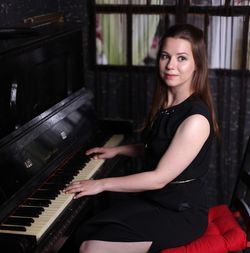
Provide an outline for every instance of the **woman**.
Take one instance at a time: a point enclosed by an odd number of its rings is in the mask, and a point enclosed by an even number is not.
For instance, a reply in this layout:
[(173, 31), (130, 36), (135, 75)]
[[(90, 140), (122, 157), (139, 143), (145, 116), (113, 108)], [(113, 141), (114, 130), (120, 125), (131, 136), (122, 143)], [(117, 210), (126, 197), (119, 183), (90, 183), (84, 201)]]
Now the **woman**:
[(168, 29), (161, 41), (157, 58), (159, 79), (156, 88), (152, 108), (145, 128), (146, 138), (143, 144), (121, 146), (112, 148), (97, 147), (87, 151), (87, 155), (94, 154), (98, 158), (111, 158), (117, 155), (138, 156), (143, 154), (144, 164), (143, 172), (127, 176), (94, 180), (84, 180), (72, 183), (65, 189), (66, 193), (74, 193), (76, 198), (88, 195), (97, 194), (104, 191), (125, 192), (139, 192), (134, 197), (103, 212), (80, 227), (77, 232), (77, 240), (81, 253), (135, 253), (158, 252), (163, 249), (175, 247), (186, 244), (202, 235), (207, 225), (207, 209), (205, 195), (203, 187), (203, 179), (208, 168), (208, 158), (213, 136), (218, 130), (210, 92), (208, 84), (208, 72), (206, 56), (206, 50), (202, 31), (190, 25), (177, 25)]

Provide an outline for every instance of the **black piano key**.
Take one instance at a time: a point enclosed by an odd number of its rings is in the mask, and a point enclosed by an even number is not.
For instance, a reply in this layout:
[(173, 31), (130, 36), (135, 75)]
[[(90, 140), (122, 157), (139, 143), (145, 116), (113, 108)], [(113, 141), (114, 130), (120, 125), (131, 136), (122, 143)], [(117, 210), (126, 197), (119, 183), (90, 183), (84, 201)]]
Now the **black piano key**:
[(66, 173), (68, 172), (73, 174), (78, 172), (81, 168), (85, 167), (88, 162), (90, 161), (90, 157), (84, 157), (81, 153), (81, 156), (79, 157), (74, 157), (74, 160), (69, 163), (66, 167), (61, 169), (60, 172), (62, 171), (62, 173)]
[(70, 169), (68, 165), (67, 167), (60, 169), (50, 178), (47, 181), (47, 183), (65, 184), (69, 183), (73, 178), (73, 177), (77, 175), (79, 171), (79, 168), (75, 167), (71, 168)]
[(57, 173), (55, 174), (46, 181), (45, 184), (56, 184), (54, 185), (58, 184), (56, 185), (66, 184), (64, 183), (70, 181), (73, 176), (70, 174), (63, 175), (62, 173)]
[(18, 217), (9, 217), (5, 222), (4, 220), (4, 225), (14, 225), (29, 226), (34, 222), (34, 219), (30, 218)]
[(62, 186), (58, 188), (59, 192), (61, 190), (68, 184), (73, 180), (74, 176), (76, 176), (79, 172), (80, 169), (78, 169), (74, 171), (73, 172), (71, 168), (71, 171), (67, 171), (61, 170), (55, 174), (46, 182), (45, 187), (44, 186), (44, 185), (40, 188), (45, 188), (50, 186), (47, 185), (57, 185)]
[(43, 185), (39, 188), (39, 191), (47, 191), (51, 192), (52, 195), (52, 193), (56, 194), (60, 192), (64, 186), (66, 184), (59, 184), (61, 183), (55, 184), (51, 183), (47, 183)]
[(22, 204), (25, 205), (29, 206), (42, 207), (48, 207), (51, 203), (51, 201), (50, 200), (38, 199), (28, 199)]
[(19, 207), (12, 215), (12, 216), (16, 216), (31, 217), (39, 217), (39, 216), (44, 210), (44, 208), (40, 207)]
[(18, 231), (26, 231), (26, 228), (22, 226), (12, 226), (0, 225), (0, 229), (3, 230)]
[(62, 179), (64, 180), (73, 176), (74, 173), (75, 175), (75, 172), (74, 171), (70, 172), (66, 171), (60, 171), (62, 172), (58, 172), (55, 174), (53, 176), (49, 181), (51, 180), (58, 179)]
[(48, 190), (39, 190), (35, 192), (31, 197), (32, 198), (44, 199), (48, 199), (51, 200), (56, 198), (59, 192), (60, 191), (55, 191), (55, 192)]
[(69, 178), (77, 175), (80, 169), (86, 165), (82, 166), (78, 166), (80, 165), (76, 166), (68, 165), (68, 166), (62, 169), (61, 169), (54, 174), (53, 178), (62, 177), (69, 177)]
[(66, 184), (72, 180), (73, 178), (73, 176), (72, 175), (68, 176), (60, 175), (61, 176), (56, 176), (52, 178), (48, 181), (46, 182), (49, 183), (53, 184), (58, 184), (63, 185), (61, 184)]
[[(69, 184), (78, 173), (81, 168), (83, 168), (90, 159), (89, 157), (84, 157), (81, 153), (81, 157), (82, 163), (81, 161), (81, 166), (79, 166), (79, 160), (78, 162), (78, 166), (73, 166), (72, 164), (60, 169), (51, 177), (47, 180), (45, 184), (44, 184), (39, 188), (37, 192), (34, 193), (31, 197), (31, 198), (50, 199), (55, 199), (60, 192), (61, 191), (65, 188), (67, 184)], [(76, 163), (75, 159), (73, 163)]]
[(79, 153), (75, 155), (73, 160), (70, 161), (70, 163), (73, 167), (71, 168), (74, 168), (80, 165), (83, 165), (90, 161), (91, 156), (86, 156), (81, 150)]

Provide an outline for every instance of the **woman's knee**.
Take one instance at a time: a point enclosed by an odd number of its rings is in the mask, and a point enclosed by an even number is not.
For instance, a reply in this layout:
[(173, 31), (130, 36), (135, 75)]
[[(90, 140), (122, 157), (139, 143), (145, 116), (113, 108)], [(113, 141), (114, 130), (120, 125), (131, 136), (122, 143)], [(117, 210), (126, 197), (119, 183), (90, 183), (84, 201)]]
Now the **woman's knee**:
[(103, 252), (103, 243), (99, 241), (91, 240), (89, 241), (84, 241), (81, 245), (79, 251), (79, 253), (102, 253), (107, 251), (104, 250)]
[(90, 248), (90, 243), (88, 241), (84, 241), (81, 245), (79, 251), (79, 253), (88, 253)]

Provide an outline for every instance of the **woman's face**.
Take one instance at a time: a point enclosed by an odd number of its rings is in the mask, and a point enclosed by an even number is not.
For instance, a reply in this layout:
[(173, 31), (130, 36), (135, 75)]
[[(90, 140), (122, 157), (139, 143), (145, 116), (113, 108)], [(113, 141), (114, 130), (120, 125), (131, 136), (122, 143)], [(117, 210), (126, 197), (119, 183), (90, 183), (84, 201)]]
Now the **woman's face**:
[(193, 76), (195, 69), (195, 64), (192, 51), (191, 44), (189, 41), (183, 39), (170, 37), (165, 40), (164, 44), (160, 53), (159, 66), (160, 75), (163, 81), (171, 88), (182, 88), (191, 91), (191, 84)]

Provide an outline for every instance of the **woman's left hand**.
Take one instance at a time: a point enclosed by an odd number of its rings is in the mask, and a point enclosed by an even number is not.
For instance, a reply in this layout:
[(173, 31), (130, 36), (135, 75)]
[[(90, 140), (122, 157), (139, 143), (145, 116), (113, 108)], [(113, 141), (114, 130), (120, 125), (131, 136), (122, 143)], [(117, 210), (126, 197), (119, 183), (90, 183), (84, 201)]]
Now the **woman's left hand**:
[(75, 194), (74, 199), (77, 199), (83, 196), (92, 195), (98, 194), (99, 193), (103, 191), (101, 182), (99, 181), (101, 180), (81, 180), (79, 181), (75, 181), (68, 185), (63, 191), (64, 193), (69, 194)]

